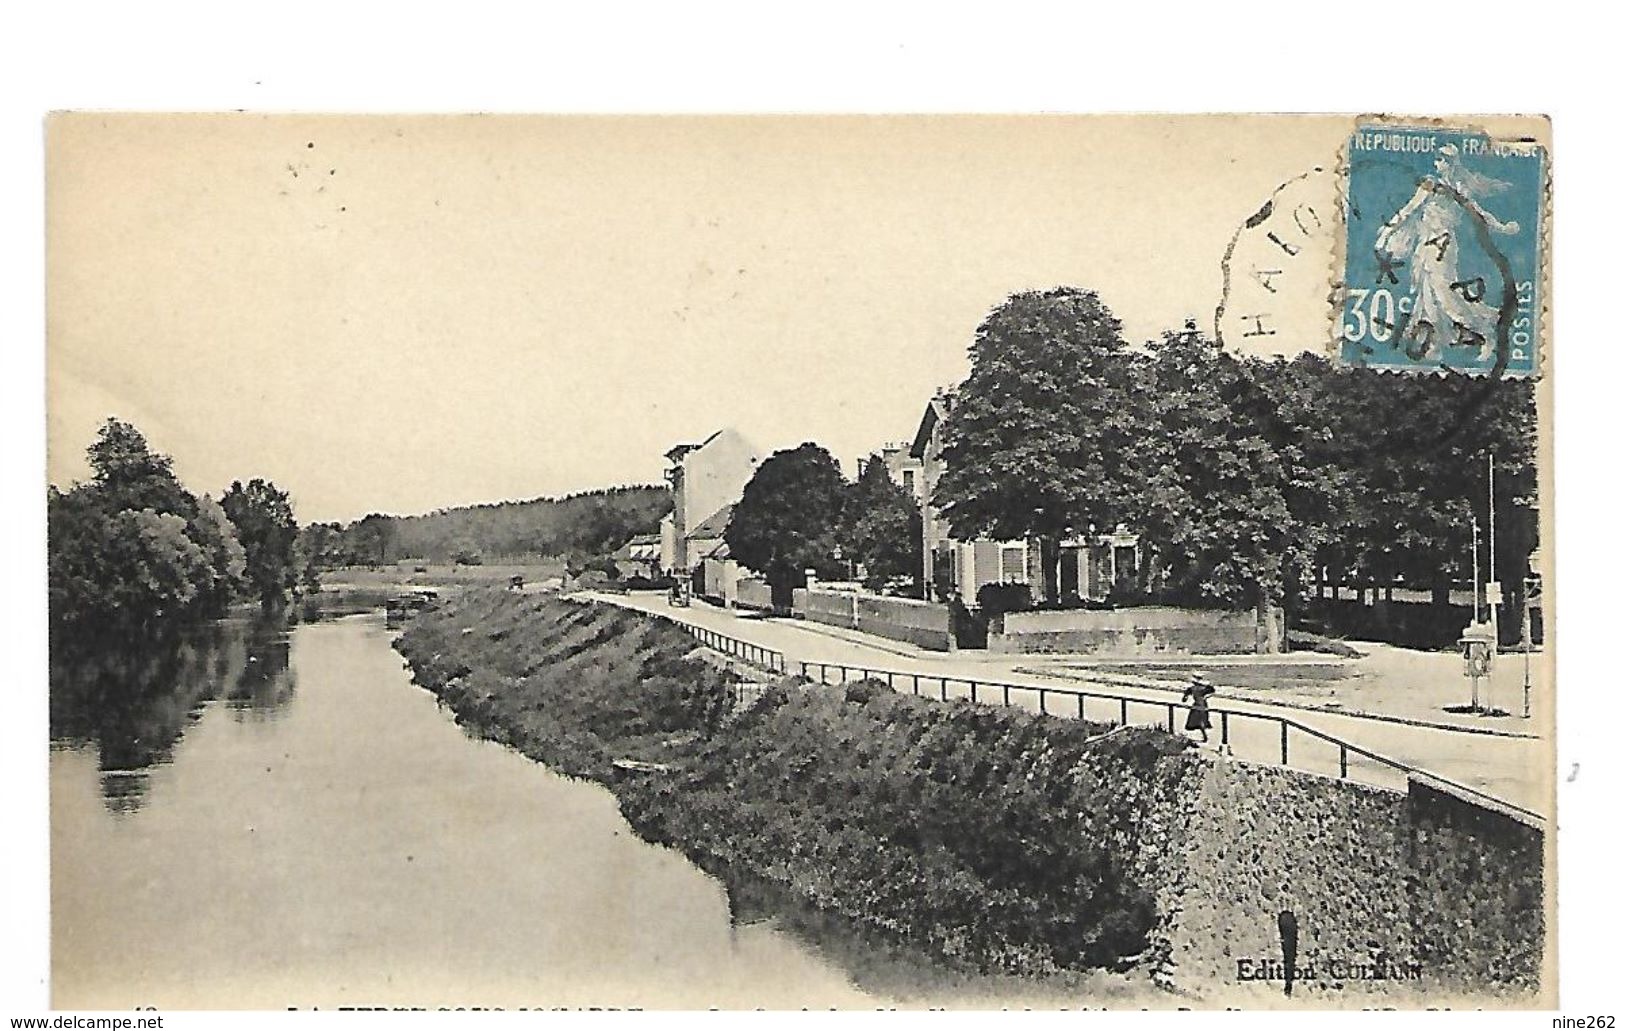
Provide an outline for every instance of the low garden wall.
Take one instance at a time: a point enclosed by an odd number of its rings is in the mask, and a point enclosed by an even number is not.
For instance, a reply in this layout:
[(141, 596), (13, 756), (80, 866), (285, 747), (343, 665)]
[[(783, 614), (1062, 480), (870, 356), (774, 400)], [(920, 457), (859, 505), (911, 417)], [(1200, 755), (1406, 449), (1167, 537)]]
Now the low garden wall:
[(736, 582), (735, 607), (767, 611), (772, 609), (771, 589), (765, 580), (758, 577), (742, 577)]
[(1132, 657), (1143, 657), (1170, 654), (1239, 654), (1281, 651), (1281, 622), (1278, 618), (1261, 628), (1254, 613), (1150, 606), (1104, 610), (1071, 609), (1012, 612), (992, 618), (988, 636), (988, 650), (997, 653), (1072, 653)]
[(912, 644), (929, 650), (952, 651), (954, 646), (950, 611), (947, 606), (918, 600), (875, 595), (802, 588), (794, 592), (793, 615), (810, 621), (853, 629)]

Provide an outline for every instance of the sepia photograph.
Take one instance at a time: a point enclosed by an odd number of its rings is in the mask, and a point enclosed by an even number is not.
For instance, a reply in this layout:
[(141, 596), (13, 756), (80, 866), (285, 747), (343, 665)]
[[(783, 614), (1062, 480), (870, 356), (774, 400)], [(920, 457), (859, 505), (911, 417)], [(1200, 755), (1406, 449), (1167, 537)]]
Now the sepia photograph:
[(192, 114), (79, 110), (44, 122), (50, 1006), (63, 1010), (518, 1009), (1552, 1009), (1558, 997), (1551, 230), (1552, 122), (1537, 114), (767, 115)]

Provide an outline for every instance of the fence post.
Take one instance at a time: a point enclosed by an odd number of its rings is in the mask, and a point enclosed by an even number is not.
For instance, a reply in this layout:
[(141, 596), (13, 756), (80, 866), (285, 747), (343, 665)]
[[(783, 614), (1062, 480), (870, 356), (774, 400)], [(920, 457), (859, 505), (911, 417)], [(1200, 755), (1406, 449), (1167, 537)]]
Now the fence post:
[(1221, 719), (1221, 744), (1228, 746), (1229, 742), (1229, 714), (1226, 710), (1220, 713)]
[(916, 673), (912, 675), (912, 693), (918, 697), (920, 690), (919, 675)]
[(1047, 714), (1047, 693), (1045, 689), (1039, 687), (1038, 691), (1041, 714)]
[(1127, 698), (1120, 698), (1120, 726), (1127, 726), (1128, 722), (1128, 702)]
[(887, 671), (886, 678), (887, 685), (889, 690), (894, 690), (893, 683), (893, 674), (891, 671)]
[(1080, 720), (1085, 719), (1085, 696), (1081, 693), (1076, 695), (1078, 712), (1076, 717)]
[(1281, 721), (1281, 753), (1282, 757), (1281, 761), (1283, 766), (1288, 765), (1288, 734), (1289, 726), (1285, 721)]
[(947, 700), (946, 685), (946, 677), (939, 678), (940, 684), (940, 698), (943, 702)]
[(970, 697), (973, 703), (978, 702), (978, 683), (973, 680), (970, 683)]
[(1010, 689), (1009, 685), (1001, 685), (1002, 689), (1002, 703), (1004, 707), (1010, 707)]
[(1344, 779), (1348, 778), (1348, 750), (1346, 744), (1340, 744), (1340, 777)]
[(1167, 707), (1168, 715), (1168, 729), (1169, 733), (1175, 733), (1175, 707), (1174, 703), (1170, 702)]

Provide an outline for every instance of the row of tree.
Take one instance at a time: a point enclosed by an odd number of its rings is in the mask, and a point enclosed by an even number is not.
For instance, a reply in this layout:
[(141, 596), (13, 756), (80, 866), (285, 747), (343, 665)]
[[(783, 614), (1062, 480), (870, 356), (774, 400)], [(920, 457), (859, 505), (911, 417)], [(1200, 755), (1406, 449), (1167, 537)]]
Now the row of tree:
[(189, 492), (175, 476), (170, 457), (154, 452), (135, 426), (109, 417), (87, 451), (93, 478), (64, 491), (51, 487), (47, 497), (49, 607), (54, 628), (87, 630), (110, 636), (148, 632), (163, 623), (220, 613), (232, 600), (252, 599), (268, 605), (280, 602), (295, 585), (299, 560), (294, 551), (297, 529), (289, 496), (267, 480), (234, 481), (218, 500)]
[[(1048, 598), (1058, 602), (1060, 543), (1069, 538), (1124, 527), (1140, 539), (1138, 594), (1147, 600), (1236, 608), (1291, 603), (1321, 582), (1425, 588), (1441, 603), (1474, 562), (1473, 523), (1488, 527), (1488, 464), (1495, 463), (1496, 552), (1492, 565), (1516, 596), (1537, 538), (1534, 393), (1529, 382), (1459, 376), (1398, 376), (1336, 366), (1315, 354), (1269, 361), (1226, 353), (1189, 323), (1140, 349), (1128, 347), (1118, 321), (1092, 290), (1062, 287), (1013, 295), (985, 318), (970, 345), (971, 373), (957, 390), (944, 430), (944, 470), (932, 496), (959, 539), (1037, 540)], [(734, 557), (777, 584), (795, 581), (803, 569), (835, 566), (838, 548), (886, 574), (918, 570), (918, 513), (905, 520), (906, 495), (886, 493), (879, 481), (848, 489), (828, 452), (809, 443), (765, 460), (737, 508), (727, 537)]]
[(557, 498), (546, 498), (445, 509), (424, 515), (401, 517), (374, 513), (348, 524), (315, 522), (301, 531), (302, 551), (310, 556), (313, 569), (386, 564), (410, 558), (429, 562), (473, 564), (532, 556), (581, 557), (610, 553), (638, 533), (652, 532), (672, 506), (670, 491), (660, 486), (623, 486)]

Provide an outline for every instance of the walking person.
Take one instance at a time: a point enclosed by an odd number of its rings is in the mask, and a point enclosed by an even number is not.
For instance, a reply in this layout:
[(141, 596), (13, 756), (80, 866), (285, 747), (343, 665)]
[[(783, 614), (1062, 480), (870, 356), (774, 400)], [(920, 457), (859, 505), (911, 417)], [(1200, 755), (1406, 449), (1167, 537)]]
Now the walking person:
[(1217, 691), (1204, 674), (1198, 673), (1192, 676), (1191, 681), (1182, 693), (1181, 700), (1189, 699), (1191, 703), (1185, 724), (1185, 731), (1200, 730), (1202, 743), (1208, 743), (1208, 732), (1211, 727), (1208, 703), (1208, 698)]

